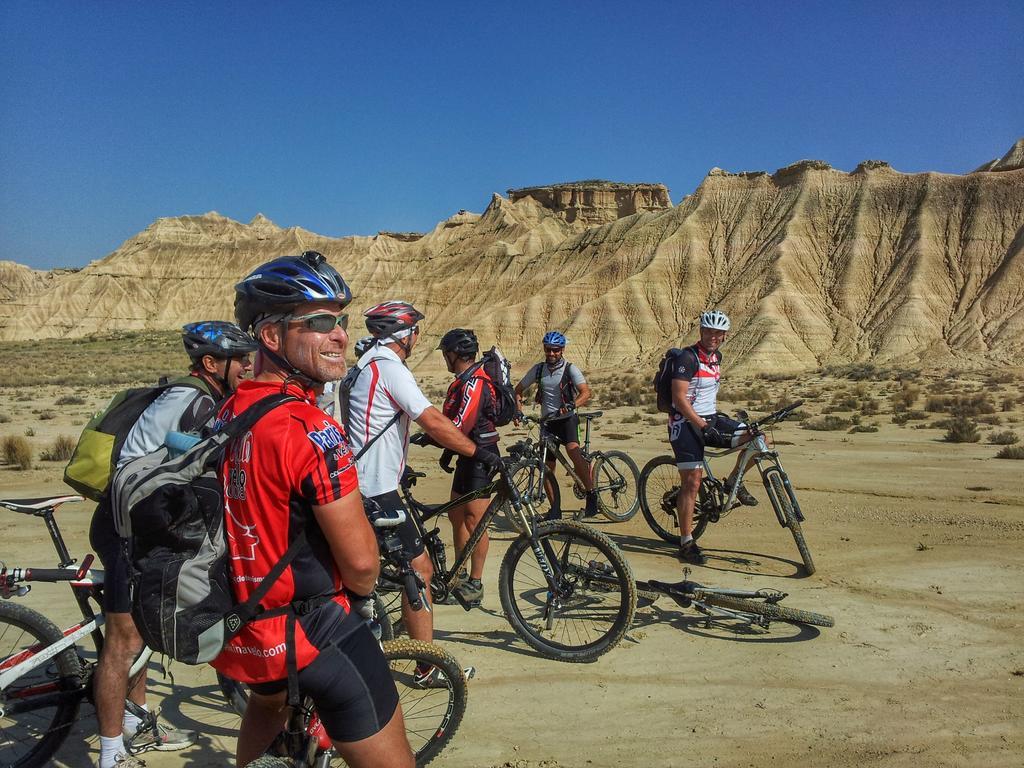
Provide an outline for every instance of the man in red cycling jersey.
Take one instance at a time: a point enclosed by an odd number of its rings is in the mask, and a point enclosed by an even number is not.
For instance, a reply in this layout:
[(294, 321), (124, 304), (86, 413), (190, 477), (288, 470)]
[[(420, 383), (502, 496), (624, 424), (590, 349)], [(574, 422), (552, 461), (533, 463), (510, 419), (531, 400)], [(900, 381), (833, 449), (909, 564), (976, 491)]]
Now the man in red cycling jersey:
[[(448, 369), (455, 377), (448, 390), (442, 411), (446, 417), (482, 451), (499, 456), (497, 445), (499, 437), (493, 418), (497, 394), (489, 376), (482, 366), (475, 363), (479, 345), (473, 330), (457, 328), (449, 331), (441, 338), (438, 348), (442, 353)], [(470, 456), (458, 456), (451, 488), (451, 500), (484, 487), (490, 482), (493, 466)], [(478, 498), (452, 509), (449, 514), (453, 527), (453, 538), (457, 553), (461, 553), (488, 508), (488, 496)], [(476, 607), (481, 604), (484, 592), (482, 577), (490, 540), (485, 531), (472, 554), (469, 575), (454, 590), (468, 605)]]
[[(324, 382), (339, 379), (345, 373), (346, 317), (342, 312), (352, 298), (346, 283), (319, 253), (307, 252), (298, 257), (284, 257), (262, 265), (236, 286), (235, 314), (243, 329), (252, 329), (258, 344), (254, 379), (243, 383), (222, 409), (218, 420), (223, 424), (266, 397), (285, 392), (296, 398), (270, 411), (228, 449), (222, 468), (225, 502), (225, 526), (236, 600), (244, 601), (288, 551), (296, 554), (262, 601), (271, 616), (250, 622), (227, 644), (212, 666), (249, 686), (250, 696), (237, 741), (236, 762), (242, 767), (263, 753), (286, 722), (288, 688), (294, 682), (303, 695), (311, 696), (328, 735), (347, 764), (356, 767), (381, 766), (410, 768), (414, 765), (393, 680), (379, 644), (353, 607), (372, 592), (380, 569), (377, 538), (363, 510), (353, 458), (339, 424), (315, 406)], [(301, 536), (305, 543), (290, 547)]]

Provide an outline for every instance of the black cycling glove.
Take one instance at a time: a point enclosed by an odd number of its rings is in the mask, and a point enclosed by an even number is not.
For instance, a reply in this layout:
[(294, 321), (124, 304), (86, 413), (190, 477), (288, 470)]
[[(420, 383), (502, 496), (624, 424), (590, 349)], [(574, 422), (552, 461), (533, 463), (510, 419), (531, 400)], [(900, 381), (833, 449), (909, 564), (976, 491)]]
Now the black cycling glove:
[(472, 459), (485, 465), (489, 473), (496, 471), (501, 465), (501, 457), (495, 452), (482, 446), (477, 446)]
[(411, 437), (409, 442), (414, 445), (423, 447), (426, 446), (437, 446), (437, 443), (425, 432), (421, 431)]
[(442, 453), (442, 454), (439, 460), (439, 465), (446, 473), (451, 474), (454, 470), (451, 466), (451, 461), (454, 456), (454, 452), (446, 448)]
[(713, 425), (709, 423), (702, 429), (702, 434), (705, 444), (717, 447), (724, 447), (728, 445), (725, 438)]

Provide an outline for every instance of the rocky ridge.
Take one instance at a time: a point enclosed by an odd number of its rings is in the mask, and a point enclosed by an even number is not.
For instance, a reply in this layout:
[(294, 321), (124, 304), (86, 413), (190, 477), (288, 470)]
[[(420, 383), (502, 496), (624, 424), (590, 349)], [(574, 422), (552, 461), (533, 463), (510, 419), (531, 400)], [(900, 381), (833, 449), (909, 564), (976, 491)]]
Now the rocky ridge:
[[(715, 169), (678, 205), (624, 214), (615, 195), (635, 185), (586, 189), (583, 184), (530, 188), (530, 194), (494, 195), (483, 214), (461, 211), (422, 235), (383, 232), (373, 237), (327, 238), (297, 227), (282, 229), (260, 215), (245, 225), (215, 213), (160, 219), (109, 255), (76, 273), (58, 276), (48, 288), (29, 288), (0, 303), (0, 339), (75, 336), (119, 330), (177, 327), (190, 320), (231, 316), (232, 284), (266, 258), (311, 249), (321, 250), (353, 286), (355, 312), (383, 299), (401, 297), (414, 301), (427, 315), (425, 349), (448, 327), (474, 327), (485, 343), (498, 343), (515, 362), (534, 358), (544, 330), (557, 327), (570, 337), (570, 357), (587, 368), (650, 365), (666, 347), (694, 339), (699, 311), (715, 305), (730, 313), (735, 327), (726, 347), (726, 362), (750, 370), (798, 370), (854, 361), (909, 367), (1024, 363), (1024, 169), (953, 174), (902, 174), (881, 161), (866, 161), (849, 174), (819, 161), (801, 161), (778, 171), (734, 174)], [(437, 354), (423, 352), (414, 365), (439, 365)], [(590, 226), (591, 215), (609, 219)]]

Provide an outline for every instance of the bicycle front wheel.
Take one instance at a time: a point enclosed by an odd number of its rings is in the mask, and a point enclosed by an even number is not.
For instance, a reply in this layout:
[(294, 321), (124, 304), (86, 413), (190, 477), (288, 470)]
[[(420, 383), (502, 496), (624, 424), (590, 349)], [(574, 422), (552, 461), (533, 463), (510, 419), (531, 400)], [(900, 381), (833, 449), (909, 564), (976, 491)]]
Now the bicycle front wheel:
[[(499, 591), (503, 610), (512, 627), (526, 643), (547, 657), (566, 662), (591, 662), (616, 645), (632, 623), (637, 601), (636, 583), (629, 565), (616, 545), (605, 535), (583, 524), (566, 521), (541, 523), (537, 529), (537, 538), (546, 562), (543, 568), (528, 536), (522, 535), (511, 544), (500, 566)], [(549, 587), (544, 568), (554, 570), (554, 590)]]
[(772, 502), (779, 504), (786, 526), (792, 535), (808, 576), (814, 574), (816, 569), (813, 559), (803, 533), (801, 524), (796, 514), (794, 501), (790, 491), (786, 487), (780, 471), (776, 469), (770, 469), (765, 472), (765, 483)]
[(633, 459), (622, 451), (613, 450), (605, 452), (595, 461), (592, 473), (600, 512), (607, 518), (615, 522), (626, 522), (635, 515), (640, 505), (638, 490), (639, 472)]
[[(417, 768), (424, 766), (440, 753), (451, 740), (460, 725), (466, 710), (468, 693), (466, 681), (461, 667), (453, 657), (437, 645), (415, 640), (403, 639), (383, 643), (383, 649), (399, 694), (399, 699), (405, 723), (406, 734), (415, 755)], [(437, 667), (443, 675), (429, 688), (420, 688), (415, 681), (415, 673), (417, 665)]]
[[(73, 692), (80, 687), (80, 664), (74, 647), (68, 647), (49, 661), (13, 681), (2, 691), (3, 713), (0, 717), (0, 764), (17, 768), (34, 768), (49, 764), (75, 721), (82, 697)], [(25, 606), (4, 601), (0, 603), (0, 670), (6, 670), (42, 651), (62, 639), (63, 635), (55, 625), (39, 613)]]
[(806, 624), (825, 627), (834, 627), (834, 617), (823, 614), (786, 607), (756, 599), (709, 593), (699, 593), (697, 599), (710, 605), (730, 610), (758, 615), (773, 620), (779, 620), (793, 623)]

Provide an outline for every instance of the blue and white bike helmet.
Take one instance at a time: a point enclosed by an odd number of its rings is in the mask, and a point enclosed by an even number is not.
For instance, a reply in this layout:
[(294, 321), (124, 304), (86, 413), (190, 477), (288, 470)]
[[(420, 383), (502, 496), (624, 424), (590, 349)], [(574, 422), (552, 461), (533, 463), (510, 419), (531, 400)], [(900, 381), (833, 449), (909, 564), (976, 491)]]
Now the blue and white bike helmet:
[(718, 310), (704, 311), (700, 317), (700, 327), (724, 331), (729, 331), (731, 323), (728, 317), (725, 313)]
[(542, 343), (545, 346), (556, 347), (560, 347), (564, 348), (567, 344), (567, 339), (563, 334), (557, 331), (549, 331), (543, 336)]
[(367, 351), (376, 343), (377, 339), (373, 335), (360, 338), (354, 345), (354, 351), (357, 358), (361, 358), (363, 354)]
[(351, 291), (339, 273), (327, 263), (326, 259), (320, 252), (307, 251), (299, 256), (285, 256), (263, 264), (235, 286), (235, 315), (239, 325), (243, 330), (251, 332), (259, 322), (269, 317), (286, 315), (292, 308), (304, 303), (320, 301), (337, 301), (344, 307), (352, 300)]
[(182, 330), (182, 338), (185, 351), (194, 362), (207, 355), (222, 359), (242, 356), (256, 351), (257, 345), (254, 339), (233, 323), (222, 321), (203, 321), (185, 325)]

